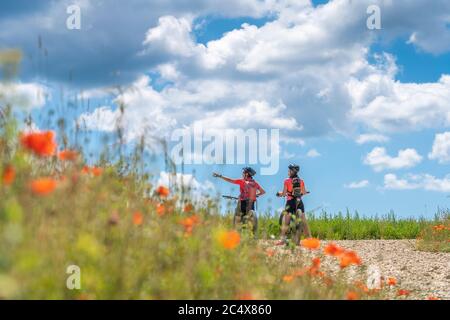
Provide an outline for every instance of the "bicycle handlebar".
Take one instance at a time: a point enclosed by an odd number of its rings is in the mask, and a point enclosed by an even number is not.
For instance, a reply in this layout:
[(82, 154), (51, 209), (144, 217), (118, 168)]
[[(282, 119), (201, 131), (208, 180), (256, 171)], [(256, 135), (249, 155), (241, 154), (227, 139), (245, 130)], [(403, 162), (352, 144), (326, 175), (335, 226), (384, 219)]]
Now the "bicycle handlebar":
[[(277, 192), (276, 196), (279, 197), (284, 197), (288, 195), (283, 196), (281, 195)], [(307, 191), (306, 193), (301, 196), (305, 195), (310, 194), (310, 191)]]

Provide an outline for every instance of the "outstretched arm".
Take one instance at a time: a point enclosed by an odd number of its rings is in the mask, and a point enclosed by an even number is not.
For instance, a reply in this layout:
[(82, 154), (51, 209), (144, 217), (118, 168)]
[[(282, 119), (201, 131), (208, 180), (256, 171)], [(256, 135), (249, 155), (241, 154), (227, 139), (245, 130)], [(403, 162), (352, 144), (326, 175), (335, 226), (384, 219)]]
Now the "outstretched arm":
[(231, 183), (235, 184), (236, 183), (235, 179), (232, 179), (224, 176), (218, 173), (213, 173), (213, 176), (216, 177), (223, 179), (223, 180), (228, 182)]

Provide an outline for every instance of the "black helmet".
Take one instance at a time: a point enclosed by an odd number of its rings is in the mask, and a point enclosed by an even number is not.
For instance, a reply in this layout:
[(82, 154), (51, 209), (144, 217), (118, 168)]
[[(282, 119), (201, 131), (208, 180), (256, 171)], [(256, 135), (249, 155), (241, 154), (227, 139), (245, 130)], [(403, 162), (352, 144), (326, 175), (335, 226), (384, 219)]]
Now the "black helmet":
[(243, 172), (249, 174), (252, 178), (255, 174), (256, 176), (256, 171), (250, 167), (245, 167), (241, 170), (243, 170)]
[(300, 171), (300, 167), (298, 165), (294, 164), (291, 164), (288, 166), (289, 170), (290, 170), (294, 172), (296, 174)]

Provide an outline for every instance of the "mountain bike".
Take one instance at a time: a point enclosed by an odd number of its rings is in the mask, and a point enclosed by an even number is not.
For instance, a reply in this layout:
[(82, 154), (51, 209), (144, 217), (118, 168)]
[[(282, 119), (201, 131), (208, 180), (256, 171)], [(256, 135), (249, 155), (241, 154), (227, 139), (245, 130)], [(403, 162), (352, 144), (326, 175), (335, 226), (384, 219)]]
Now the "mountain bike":
[[(296, 199), (295, 214), (289, 212), (285, 210), (280, 214), (279, 223), (282, 227), (283, 223), (283, 219), (286, 215), (290, 215), (290, 219), (288, 229), (286, 233), (287, 239), (291, 239), (294, 244), (298, 245), (300, 242), (301, 236), (304, 232), (309, 234), (306, 236), (310, 237), (310, 232), (306, 222), (305, 212), (299, 206), (301, 201), (301, 197)], [(277, 197), (283, 197), (281, 196), (277, 193)], [(309, 191), (305, 195), (310, 193)]]
[(235, 212), (233, 218), (233, 226), (234, 228), (242, 226), (244, 228), (252, 231), (254, 236), (256, 237), (258, 225), (258, 221), (256, 211), (251, 209), (252, 205), (252, 200), (247, 200), (248, 202), (246, 208), (246, 210), (243, 214), (240, 206), (241, 202), (239, 198), (237, 197), (226, 195), (222, 195), (223, 198), (230, 200), (236, 201), (236, 205)]

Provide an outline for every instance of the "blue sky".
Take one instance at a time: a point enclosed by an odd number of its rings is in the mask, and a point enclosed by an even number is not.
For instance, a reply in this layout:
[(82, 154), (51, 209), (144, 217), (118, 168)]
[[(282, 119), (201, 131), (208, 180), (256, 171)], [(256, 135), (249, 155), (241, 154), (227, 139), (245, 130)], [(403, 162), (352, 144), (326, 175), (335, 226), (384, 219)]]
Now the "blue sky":
[[(27, 2), (7, 0), (0, 3), (0, 48), (20, 48), (24, 55), (15, 90), (7, 95), (0, 86), (0, 99), (21, 103), (16, 109), (18, 115), (31, 114), (34, 126), (40, 129), (55, 129), (58, 118), (66, 119), (69, 132), (73, 130), (75, 121), (83, 124), (77, 140), (71, 134), (71, 142), (83, 144), (88, 151), (89, 161), (94, 161), (102, 148), (103, 136), (108, 136), (110, 145), (114, 143), (120, 101), (127, 107), (121, 119), (128, 150), (143, 134), (151, 145), (154, 137), (168, 138), (175, 129), (201, 124), (211, 130), (275, 128), (280, 129), (280, 168), (277, 174), (256, 177), (269, 194), (258, 204), (261, 210), (281, 207), (283, 202), (272, 195), (281, 188), (288, 163), (300, 163), (305, 183), (312, 193), (304, 200), (308, 209), (320, 207), (332, 212), (354, 210), (366, 215), (385, 214), (392, 210), (400, 216), (432, 216), (438, 207), (448, 208), (450, 189), (450, 4), (446, 1), (324, 1), (207, 1), (102, 1), (42, 1), (31, 6)], [(203, 165), (185, 166), (185, 174), (195, 172), (195, 181), (205, 193), (212, 184), (215, 194), (237, 193), (237, 189), (211, 177), (212, 170), (234, 177), (240, 176), (241, 165)], [(81, 30), (66, 29), (67, 6), (74, 3), (81, 7)], [(375, 2), (380, 8), (381, 30), (368, 30), (366, 8)], [(150, 167), (157, 172), (163, 169), (157, 147), (154, 158), (148, 157)]]

